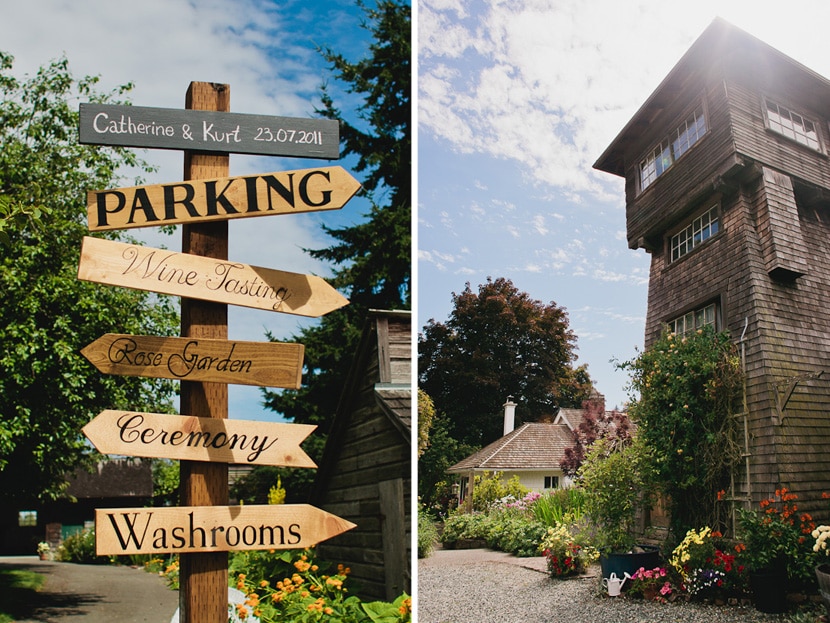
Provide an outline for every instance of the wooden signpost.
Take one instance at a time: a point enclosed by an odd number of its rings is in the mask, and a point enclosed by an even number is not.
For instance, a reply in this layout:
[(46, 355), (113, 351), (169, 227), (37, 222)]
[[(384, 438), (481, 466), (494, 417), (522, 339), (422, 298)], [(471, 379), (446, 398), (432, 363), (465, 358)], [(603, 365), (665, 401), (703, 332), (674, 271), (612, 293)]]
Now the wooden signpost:
[(82, 280), (155, 292), (220, 303), (230, 304), (310, 317), (318, 317), (348, 304), (348, 300), (320, 277), (258, 267), (211, 257), (170, 251), (85, 236), (82, 246), (78, 277)]
[(84, 433), (100, 453), (142, 457), (202, 461), (215, 461), (225, 463), (313, 468), (317, 465), (298, 445), (317, 427), (313, 425), (232, 420), (113, 410), (104, 410), (83, 428)]
[(334, 159), (339, 158), (339, 124), (336, 120), (282, 117), (232, 113), (225, 111), (190, 109), (185, 110), (134, 106), (82, 103), (80, 107), (79, 142), (85, 144), (200, 151)]
[(227, 341), (227, 303), (316, 318), (349, 303), (321, 278), (227, 261), (229, 218), (335, 209), (348, 202), (360, 185), (338, 166), (232, 178), (227, 176), (229, 152), (319, 158), (339, 158), (339, 125), (337, 121), (230, 114), (228, 85), (193, 81), (186, 95), (186, 111), (82, 103), (80, 110), (80, 142), (94, 144), (184, 150), (184, 182), (91, 192), (87, 198), (90, 231), (182, 223), (182, 253), (89, 237), (84, 238), (78, 272), (81, 280), (181, 296), (181, 338), (106, 334), (81, 351), (103, 373), (181, 379), (180, 416), (124, 411), (103, 411), (83, 431), (101, 452), (181, 460), (180, 508), (96, 509), (96, 550), (99, 555), (177, 552), (180, 556), (180, 622), (185, 623), (223, 623), (227, 620), (228, 550), (305, 548), (355, 527), (352, 523), (308, 505), (228, 506), (228, 463), (314, 467), (299, 445), (315, 426), (228, 420), (228, 382), (292, 388), (299, 386), (303, 355), (302, 345)]
[(87, 194), (88, 223), (90, 231), (109, 230), (250, 217), (340, 209), (349, 201), (360, 188), (360, 183), (340, 166), (262, 174), (253, 176), (198, 180), (176, 183), (93, 191)]
[[(97, 509), (95, 514), (96, 536), (96, 552), (100, 555), (156, 554), (170, 552), (189, 553), (265, 549), (303, 549), (354, 528), (355, 524), (310, 505), (299, 504), (295, 505), (259, 505), (195, 507)], [(225, 586), (224, 598), (228, 592)]]
[(230, 341), (223, 340), (105, 334), (80, 351), (102, 373), (120, 375), (240, 384), (295, 389), (301, 386), (304, 345), (295, 343)]

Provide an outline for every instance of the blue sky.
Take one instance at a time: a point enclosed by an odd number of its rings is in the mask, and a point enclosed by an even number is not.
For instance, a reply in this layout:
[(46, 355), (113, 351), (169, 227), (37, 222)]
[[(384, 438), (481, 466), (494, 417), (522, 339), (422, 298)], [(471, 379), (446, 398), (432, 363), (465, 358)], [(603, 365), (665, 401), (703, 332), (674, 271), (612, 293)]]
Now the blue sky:
[(467, 0), (420, 0), (418, 15), (419, 78), (418, 93), (418, 327), (423, 327), (430, 318), (446, 321), (452, 309), (452, 292), (460, 293), (468, 281), (474, 290), (490, 276), (508, 278), (535, 299), (565, 307), (577, 339), (578, 364), (585, 364), (609, 408), (627, 401), (627, 376), (610, 361), (631, 359), (643, 342), (650, 257), (644, 252), (627, 249), (622, 179), (592, 170), (595, 161), (698, 36), (718, 15), (823, 75), (830, 76), (830, 56), (826, 52), (826, 26), (830, 21), (830, 5), (817, 1), (801, 2), (702, 0), (691, 5), (652, 0), (629, 1), (613, 0), (520, 0), (479, 2)]
[[(233, 0), (141, 0), (86, 0), (77, 3), (60, 0), (32, 0), (7, 4), (0, 20), (0, 48), (15, 57), (14, 75), (34, 74), (40, 66), (65, 55), (75, 76), (99, 75), (101, 91), (132, 81), (136, 86), (129, 96), (134, 105), (183, 109), (186, 90), (191, 81), (230, 83), (232, 112), (309, 118), (319, 104), (319, 86), (328, 81), (344, 114), (353, 108), (355, 97), (342, 92), (331, 78), (316, 46), (328, 47), (355, 61), (364, 55), (371, 35), (361, 26), (365, 15), (352, 0), (301, 1)], [(365, 200), (353, 199), (340, 211), (251, 219), (229, 223), (229, 259), (265, 267), (326, 276), (330, 268), (310, 259), (301, 249), (326, 247), (331, 243), (320, 230), (321, 221), (333, 227), (358, 222), (369, 208)], [(229, 338), (264, 342), (266, 330), (286, 339), (313, 320), (229, 305)], [(339, 164), (351, 172), (349, 160), (333, 161), (230, 155), (230, 176)], [(229, 414), (231, 418), (276, 420), (277, 414), (262, 409), (259, 387), (229, 386)], [(160, 171), (144, 178), (148, 184), (180, 181), (183, 173), (183, 153), (178, 151), (142, 150), (143, 157)], [(181, 233), (163, 237), (152, 228), (132, 231), (151, 245), (181, 250)]]

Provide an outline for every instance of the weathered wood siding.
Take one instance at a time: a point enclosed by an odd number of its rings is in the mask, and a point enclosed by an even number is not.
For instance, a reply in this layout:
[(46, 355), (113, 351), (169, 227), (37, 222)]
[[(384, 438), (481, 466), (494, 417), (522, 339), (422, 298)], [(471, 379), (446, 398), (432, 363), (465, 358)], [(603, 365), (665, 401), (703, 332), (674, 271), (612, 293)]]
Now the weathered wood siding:
[[(799, 495), (799, 507), (826, 521), (829, 512), (819, 493), (830, 490), (830, 272), (830, 88), (826, 80), (776, 56), (766, 59), (757, 56), (741, 61), (737, 52), (709, 65), (705, 72), (690, 64), (685, 81), (675, 77), (671, 85), (684, 84), (670, 104), (653, 117), (641, 137), (626, 144), (626, 188), (628, 239), (631, 247), (644, 247), (652, 254), (645, 339), (646, 348), (656, 340), (667, 321), (711, 302), (718, 304), (719, 328), (728, 329), (737, 342), (742, 335), (746, 374), (746, 399), (750, 430), (751, 483), (746, 483), (741, 470), (735, 471), (744, 493), (750, 488), (755, 503), (783, 485)], [(705, 106), (708, 131), (704, 137), (643, 192), (638, 194), (639, 163), (646, 152), (676, 127), (701, 100)], [(820, 132), (823, 154), (765, 128), (764, 96), (812, 118)], [(720, 233), (679, 260), (669, 263), (669, 237), (715, 203), (720, 206)]]
[(351, 576), (359, 586), (360, 594), (382, 599), (392, 599), (405, 591), (411, 593), (411, 449), (408, 406), (411, 401), (410, 377), (411, 345), (410, 321), (392, 317), (377, 317), (372, 319), (371, 331), (366, 332), (329, 439), (312, 501), (329, 512), (357, 524), (357, 528), (318, 545), (321, 556), (327, 560), (342, 563), (351, 569)]

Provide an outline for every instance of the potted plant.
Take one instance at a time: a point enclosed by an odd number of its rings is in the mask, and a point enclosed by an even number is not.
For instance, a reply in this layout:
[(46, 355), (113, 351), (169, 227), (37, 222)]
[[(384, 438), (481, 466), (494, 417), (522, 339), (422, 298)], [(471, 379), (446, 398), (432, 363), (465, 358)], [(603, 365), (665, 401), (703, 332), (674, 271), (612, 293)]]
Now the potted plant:
[(596, 532), (594, 541), (601, 554), (600, 561), (603, 577), (608, 578), (613, 573), (622, 578), (626, 572), (633, 574), (641, 567), (651, 569), (659, 565), (659, 549), (654, 546), (637, 545), (634, 531), (636, 510), (640, 507), (650, 504), (654, 489), (653, 472), (648, 456), (648, 450), (636, 435), (632, 442), (624, 447), (614, 446), (602, 438), (593, 444), (578, 474), (582, 486), (585, 492), (585, 511), (592, 520)]
[(672, 595), (673, 588), (666, 568), (658, 566), (652, 569), (647, 569), (643, 567), (640, 568), (630, 577), (628, 593), (632, 596), (642, 596), (646, 601), (660, 600), (664, 601)]
[[(820, 595), (827, 611), (828, 616), (830, 616), (830, 564), (823, 561), (815, 567), (815, 572), (819, 587)], [(828, 546), (828, 540), (830, 540), (830, 526), (824, 525), (820, 525), (812, 532), (812, 536), (815, 541), (813, 549), (820, 557), (820, 559), (826, 560), (830, 553)]]
[(738, 553), (743, 551), (744, 545), (723, 540), (722, 534), (707, 526), (699, 530), (693, 529), (688, 530), (683, 540), (673, 551), (670, 560), (671, 566), (678, 575), (690, 596), (700, 598), (713, 598), (717, 601), (726, 598), (744, 596), (746, 581), (746, 567), (738, 561)]
[(37, 547), (37, 552), (41, 560), (47, 560), (51, 551), (51, 547), (50, 547), (49, 543), (44, 541), (39, 543)]
[(815, 564), (815, 554), (811, 543), (803, 536), (812, 532), (811, 517), (807, 514), (797, 515), (796, 495), (783, 488), (775, 491), (775, 496), (760, 501), (760, 509), (740, 509), (738, 513), (741, 532), (745, 547), (742, 557), (750, 570), (750, 581), (756, 608), (765, 612), (782, 612), (786, 610), (786, 594), (791, 585), (798, 586), (810, 582)]
[(580, 538), (573, 535), (567, 524), (563, 522), (558, 524), (554, 527), (549, 527), (539, 546), (542, 555), (546, 558), (548, 571), (551, 577), (559, 578), (586, 573), (588, 567), (599, 558), (599, 552), (594, 548), (581, 542)]

